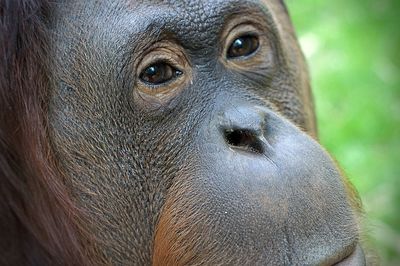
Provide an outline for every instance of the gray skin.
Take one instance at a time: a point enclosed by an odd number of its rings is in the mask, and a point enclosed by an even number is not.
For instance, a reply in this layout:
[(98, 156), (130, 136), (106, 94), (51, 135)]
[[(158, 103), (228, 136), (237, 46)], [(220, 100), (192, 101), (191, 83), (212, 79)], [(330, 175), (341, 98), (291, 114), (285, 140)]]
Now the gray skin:
[[(189, 265), (193, 264), (264, 265), (331, 265), (341, 261), (342, 265), (361, 265), (365, 264), (359, 244), (359, 211), (355, 194), (330, 157), (316, 141), (315, 120), (306, 66), (285, 8), (279, 0), (253, 1), (236, 0), (166, 1), (98, 1), (86, 0), (52, 4), (51, 26), (53, 34), (51, 55), (53, 88), (51, 92), (49, 119), (51, 141), (75, 201), (89, 213), (88, 230), (95, 236), (98, 255), (106, 262), (115, 265)], [(182, 69), (184, 79), (189, 79), (167, 100), (158, 103), (138, 96), (139, 72), (137, 67), (149, 47), (166, 40), (183, 52), (188, 65)], [(225, 28), (237, 18), (245, 19), (258, 17), (260, 34), (266, 37), (268, 47), (262, 60), (256, 64), (246, 58), (233, 62), (241, 67), (232, 66), (226, 56), (226, 45), (222, 37)]]

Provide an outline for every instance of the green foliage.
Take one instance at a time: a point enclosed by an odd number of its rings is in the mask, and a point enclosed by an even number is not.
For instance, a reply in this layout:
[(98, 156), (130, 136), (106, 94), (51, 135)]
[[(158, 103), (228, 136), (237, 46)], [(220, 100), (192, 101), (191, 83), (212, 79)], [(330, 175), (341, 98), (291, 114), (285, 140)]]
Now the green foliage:
[(382, 265), (400, 265), (400, 15), (400, 0), (366, 0), (362, 1), (352, 0), (338, 0), (334, 1), (318, 0), (286, 0), (287, 4), (304, 51), (309, 63), (315, 97), (318, 118), (320, 139), (323, 145), (334, 155), (358, 190), (364, 203), (368, 219), (370, 240), (379, 253)]

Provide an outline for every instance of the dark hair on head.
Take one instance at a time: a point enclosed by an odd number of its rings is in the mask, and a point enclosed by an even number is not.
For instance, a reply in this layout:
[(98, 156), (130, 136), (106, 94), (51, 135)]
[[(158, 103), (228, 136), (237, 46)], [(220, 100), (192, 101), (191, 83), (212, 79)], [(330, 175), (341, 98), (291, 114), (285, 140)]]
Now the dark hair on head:
[(28, 0), (0, 0), (0, 236), (0, 265), (92, 265), (89, 249), (85, 246), (90, 246), (88, 234), (83, 230), (80, 212), (74, 205), (54, 161), (47, 134), (46, 123), (48, 83), (46, 58), (48, 33), (46, 29), (46, 19), (49, 8), (48, 1)]

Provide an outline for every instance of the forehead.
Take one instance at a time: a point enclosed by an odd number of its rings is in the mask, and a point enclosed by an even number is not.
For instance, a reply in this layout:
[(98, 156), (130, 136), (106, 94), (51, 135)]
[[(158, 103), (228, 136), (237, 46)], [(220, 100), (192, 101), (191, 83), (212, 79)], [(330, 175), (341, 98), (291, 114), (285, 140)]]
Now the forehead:
[(177, 0), (144, 0), (106, 0), (102, 1), (90, 0), (81, 1), (79, 0), (66, 1), (61, 4), (55, 4), (55, 8), (59, 11), (55, 17), (60, 18), (64, 18), (73, 22), (77, 20), (81, 22), (86, 22), (93, 25), (114, 22), (126, 16), (129, 16), (129, 20), (139, 25), (164, 23), (165, 24), (172, 24), (181, 31), (187, 29), (191, 29), (195, 27), (197, 31), (210, 30), (214, 25), (218, 24), (228, 16), (234, 14), (242, 14), (255, 15), (258, 13), (270, 13), (270, 5), (276, 5), (280, 0)]

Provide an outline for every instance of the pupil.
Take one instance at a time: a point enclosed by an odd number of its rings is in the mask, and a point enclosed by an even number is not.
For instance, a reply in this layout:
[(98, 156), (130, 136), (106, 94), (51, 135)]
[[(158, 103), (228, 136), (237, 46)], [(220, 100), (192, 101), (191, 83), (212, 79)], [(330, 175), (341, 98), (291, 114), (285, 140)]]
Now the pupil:
[(241, 38), (239, 38), (235, 40), (234, 43), (233, 48), (237, 50), (240, 50), (244, 48), (244, 40)]
[(151, 66), (147, 68), (145, 72), (146, 72), (146, 75), (151, 76), (152, 76), (156, 75), (158, 71), (158, 67), (156, 66)]

